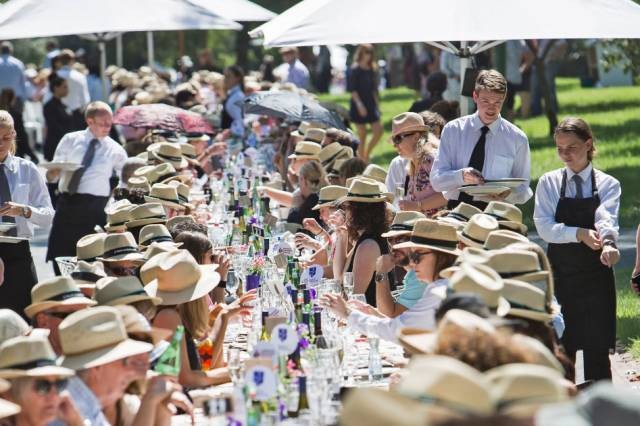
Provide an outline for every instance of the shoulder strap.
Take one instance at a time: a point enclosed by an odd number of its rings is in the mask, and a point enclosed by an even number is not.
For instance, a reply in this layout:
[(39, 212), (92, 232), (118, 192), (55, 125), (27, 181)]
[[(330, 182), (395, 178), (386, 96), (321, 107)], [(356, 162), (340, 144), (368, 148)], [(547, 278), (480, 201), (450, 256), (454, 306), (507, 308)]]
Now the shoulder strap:
[(596, 182), (595, 173), (595, 168), (592, 168), (591, 178), (592, 182), (592, 195), (594, 198), (598, 197), (598, 190)]
[(566, 168), (562, 173), (562, 177), (560, 193), (560, 199), (564, 199), (565, 198), (566, 186), (567, 177)]

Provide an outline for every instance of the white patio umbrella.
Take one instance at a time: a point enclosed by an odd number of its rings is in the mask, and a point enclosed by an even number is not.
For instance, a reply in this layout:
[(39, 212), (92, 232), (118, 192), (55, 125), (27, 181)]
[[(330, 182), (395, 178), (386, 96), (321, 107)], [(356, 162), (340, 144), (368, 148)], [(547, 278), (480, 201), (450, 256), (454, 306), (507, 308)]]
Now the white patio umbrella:
[(234, 21), (247, 22), (254, 22), (269, 21), (277, 16), (275, 13), (257, 4), (247, 0), (188, 0), (188, 1)]
[(0, 40), (46, 37), (77, 34), (97, 41), (101, 54), (101, 70), (104, 91), (104, 71), (106, 64), (105, 43), (119, 33), (141, 31), (199, 29), (224, 29), (239, 30), (243, 27), (238, 23), (184, 0), (10, 0), (0, 11)]
[[(460, 56), (461, 76), (468, 65), (470, 56), (490, 48), (507, 40), (530, 39), (640, 38), (640, 6), (630, 0), (450, 0), (445, 2), (433, 0), (368, 0), (365, 4), (360, 0), (304, 0), (270, 21), (250, 32), (251, 37), (262, 37), (266, 46), (294, 46), (377, 43), (425, 42)], [(455, 46), (451, 41), (460, 41), (460, 47)]]

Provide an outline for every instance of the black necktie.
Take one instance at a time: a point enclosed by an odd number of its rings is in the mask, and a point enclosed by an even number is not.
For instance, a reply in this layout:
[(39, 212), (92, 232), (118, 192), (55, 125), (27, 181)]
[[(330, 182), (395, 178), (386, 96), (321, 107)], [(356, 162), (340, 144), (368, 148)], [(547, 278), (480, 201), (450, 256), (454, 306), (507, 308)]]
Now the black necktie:
[(486, 135), (490, 128), (484, 125), (481, 129), (481, 135), (478, 140), (475, 146), (469, 161), (468, 167), (471, 167), (482, 173), (485, 159), (485, 155)]
[[(12, 201), (11, 193), (8, 181), (5, 170), (5, 165), (3, 162), (0, 166), (0, 206), (2, 206), (7, 202)], [(11, 216), (3, 216), (1, 219), (2, 222), (7, 223), (15, 223), (15, 218)], [(15, 227), (5, 233), (5, 235), (12, 236), (17, 236), (17, 230)]]
[(67, 192), (72, 195), (76, 193), (77, 191), (82, 177), (87, 168), (91, 165), (95, 154), (96, 147), (99, 141), (95, 138), (90, 141), (89, 146), (86, 151), (83, 157), (82, 163), (82, 167), (74, 172), (70, 180), (68, 185)]

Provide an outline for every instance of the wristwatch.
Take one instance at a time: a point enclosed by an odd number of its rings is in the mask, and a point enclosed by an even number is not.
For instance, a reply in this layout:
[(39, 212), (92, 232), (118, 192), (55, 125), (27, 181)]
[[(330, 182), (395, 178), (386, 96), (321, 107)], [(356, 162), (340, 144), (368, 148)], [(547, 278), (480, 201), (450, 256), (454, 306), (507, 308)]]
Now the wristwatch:
[(30, 207), (26, 206), (24, 206), (22, 207), (22, 211), (21, 213), (24, 218), (28, 218), (27, 219), (31, 217), (31, 211)]
[(610, 246), (616, 249), (617, 249), (617, 246), (614, 240), (606, 240), (601, 244), (604, 246)]
[(388, 278), (387, 273), (376, 273), (374, 278), (376, 283), (379, 283), (389, 279)]

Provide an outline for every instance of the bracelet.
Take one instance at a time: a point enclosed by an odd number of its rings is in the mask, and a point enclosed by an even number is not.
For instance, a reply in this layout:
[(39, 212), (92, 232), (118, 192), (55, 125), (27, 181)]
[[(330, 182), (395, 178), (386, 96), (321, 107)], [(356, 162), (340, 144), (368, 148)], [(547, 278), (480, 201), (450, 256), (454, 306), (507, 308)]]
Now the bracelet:
[(226, 285), (227, 281), (225, 280), (220, 280), (217, 286), (216, 287), (216, 288), (220, 288), (225, 289), (226, 287)]

